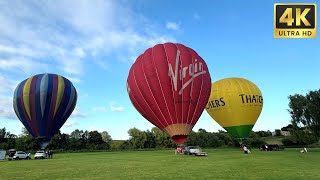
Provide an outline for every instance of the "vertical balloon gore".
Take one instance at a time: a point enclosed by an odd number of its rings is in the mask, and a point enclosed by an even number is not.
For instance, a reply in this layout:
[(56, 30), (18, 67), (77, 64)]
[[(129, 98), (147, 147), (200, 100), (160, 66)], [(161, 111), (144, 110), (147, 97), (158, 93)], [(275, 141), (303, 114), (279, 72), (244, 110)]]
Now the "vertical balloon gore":
[(177, 144), (183, 144), (187, 138), (189, 134), (201, 115), (209, 98), (211, 89), (211, 77), (207, 66), (204, 60), (192, 49), (181, 44), (175, 43), (166, 43), (162, 44), (158, 44), (153, 47), (148, 49), (138, 57), (130, 69), (127, 81), (127, 89), (129, 97), (133, 105), (142, 116), (154, 125), (166, 133)]
[(184, 144), (184, 143), (186, 140), (188, 136), (189, 135), (174, 135), (171, 139), (177, 144)]

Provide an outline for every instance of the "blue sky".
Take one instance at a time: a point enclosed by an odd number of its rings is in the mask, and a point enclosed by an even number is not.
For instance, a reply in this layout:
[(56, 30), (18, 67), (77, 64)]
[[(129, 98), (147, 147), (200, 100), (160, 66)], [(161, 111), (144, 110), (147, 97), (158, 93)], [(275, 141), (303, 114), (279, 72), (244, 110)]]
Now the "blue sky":
[[(253, 130), (272, 130), (288, 125), (290, 118), (288, 111), (288, 96), (297, 93), (304, 94), (311, 90), (320, 89), (320, 39), (274, 39), (273, 34), (273, 7), (274, 3), (291, 1), (217, 1), (178, 1), (162, 0), (155, 1), (147, 0), (120, 0), (92, 1), (76, 0), (40, 1), (0, 1), (0, 128), (4, 127), (13, 134), (20, 134), (23, 126), (14, 113), (12, 106), (13, 91), (19, 82), (35, 74), (48, 72), (63, 75), (72, 81), (78, 92), (78, 102), (74, 112), (61, 129), (62, 132), (69, 133), (76, 129), (89, 130), (108, 131), (113, 139), (128, 139), (128, 128), (136, 127), (142, 130), (152, 129), (153, 125), (146, 120), (135, 110), (130, 101), (126, 89), (126, 81), (129, 70), (136, 57), (146, 49), (158, 43), (171, 42), (179, 42), (194, 49), (207, 63), (213, 81), (229, 77), (242, 77), (254, 82), (260, 89), (264, 97), (264, 106), (261, 114)], [(223, 129), (204, 111), (193, 131), (202, 128), (212, 132)]]

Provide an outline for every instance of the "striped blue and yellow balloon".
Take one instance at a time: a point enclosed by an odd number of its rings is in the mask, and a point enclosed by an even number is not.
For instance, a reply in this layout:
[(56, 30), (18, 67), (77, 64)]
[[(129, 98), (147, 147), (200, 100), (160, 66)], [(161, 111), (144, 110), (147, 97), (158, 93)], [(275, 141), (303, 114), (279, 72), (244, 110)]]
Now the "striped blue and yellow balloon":
[(77, 92), (71, 81), (62, 76), (55, 74), (37, 74), (19, 83), (15, 90), (13, 100), (13, 107), (16, 114), (25, 127), (33, 137), (37, 138), (41, 148), (45, 148), (52, 136), (54, 136), (63, 125), (74, 110), (77, 100)]

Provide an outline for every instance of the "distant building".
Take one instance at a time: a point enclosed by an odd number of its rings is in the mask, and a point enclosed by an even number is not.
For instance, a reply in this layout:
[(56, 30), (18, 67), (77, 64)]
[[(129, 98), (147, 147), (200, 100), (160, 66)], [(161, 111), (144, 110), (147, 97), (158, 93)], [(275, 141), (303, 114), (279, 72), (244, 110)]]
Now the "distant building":
[(279, 129), (276, 129), (276, 130), (272, 132), (272, 136), (276, 136), (278, 131), (279, 133), (280, 131), (280, 135), (283, 136), (290, 136), (291, 135), (289, 131), (283, 131)]

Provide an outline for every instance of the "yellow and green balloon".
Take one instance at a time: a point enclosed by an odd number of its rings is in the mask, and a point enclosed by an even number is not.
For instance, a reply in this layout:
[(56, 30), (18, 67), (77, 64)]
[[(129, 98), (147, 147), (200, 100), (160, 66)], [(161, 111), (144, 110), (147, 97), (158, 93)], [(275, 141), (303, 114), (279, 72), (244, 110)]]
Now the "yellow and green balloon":
[(263, 104), (263, 98), (261, 92), (257, 86), (253, 83), (248, 80), (241, 78), (226, 78), (212, 83), (211, 93), (206, 107), (206, 110), (211, 117), (230, 134), (233, 138), (241, 140), (248, 137), (260, 114), (262, 110)]

